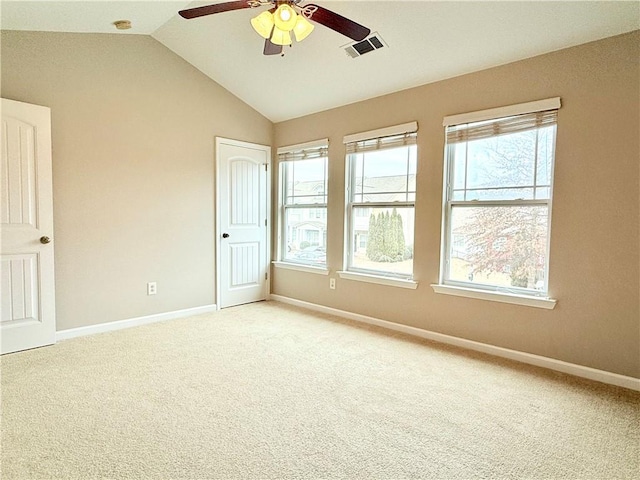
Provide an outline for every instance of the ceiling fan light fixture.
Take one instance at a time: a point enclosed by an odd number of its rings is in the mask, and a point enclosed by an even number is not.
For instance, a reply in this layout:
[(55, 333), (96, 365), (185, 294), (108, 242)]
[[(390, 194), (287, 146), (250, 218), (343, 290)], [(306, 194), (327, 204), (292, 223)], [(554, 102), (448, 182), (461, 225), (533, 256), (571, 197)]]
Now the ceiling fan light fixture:
[(290, 5), (286, 4), (281, 4), (277, 9), (273, 16), (274, 18), (274, 22), (276, 27), (283, 31), (289, 32), (295, 27), (297, 20), (298, 15), (295, 11)]
[(270, 39), (271, 42), (276, 45), (291, 45), (292, 41), (290, 33), (275, 26), (273, 29), (273, 32)]
[(298, 15), (295, 25), (293, 29), (295, 37), (297, 42), (300, 42), (304, 39), (313, 31), (315, 27), (305, 18), (302, 15)]
[[(314, 25), (318, 23), (357, 42), (364, 40), (370, 33), (370, 29), (319, 5), (309, 4), (301, 6), (302, 0), (224, 0), (214, 4), (185, 9), (178, 12), (183, 19), (190, 19), (237, 10), (248, 9), (269, 6), (268, 12), (258, 13), (250, 21), (256, 32), (265, 39), (263, 55), (274, 55), (282, 53), (282, 46), (291, 45), (294, 38), (298, 43), (306, 38), (314, 29)], [(308, 21), (313, 18), (313, 24)]]
[(251, 21), (252, 26), (257, 33), (264, 38), (267, 39), (270, 37), (274, 26), (274, 21), (273, 14), (267, 10), (254, 17)]

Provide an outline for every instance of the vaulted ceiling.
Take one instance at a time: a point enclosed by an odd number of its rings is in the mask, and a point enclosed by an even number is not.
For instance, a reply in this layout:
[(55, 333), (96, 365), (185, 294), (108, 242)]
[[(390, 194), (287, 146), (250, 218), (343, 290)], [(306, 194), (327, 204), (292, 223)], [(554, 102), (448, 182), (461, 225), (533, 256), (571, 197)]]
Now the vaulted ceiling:
[[(411, 87), (444, 79), (634, 30), (640, 29), (640, 3), (633, 1), (465, 1), (353, 1), (310, 0), (368, 27), (382, 38), (386, 46), (357, 58), (348, 57), (344, 49), (352, 40), (321, 25), (317, 26), (308, 38), (285, 49), (285, 56), (262, 56), (263, 40), (252, 29), (249, 20), (267, 7), (239, 10), (186, 20), (176, 14), (180, 9), (220, 2), (150, 1), (21, 1), (2, 0), (0, 15), (1, 29), (150, 35), (274, 122), (282, 121)], [(133, 28), (126, 31), (116, 30), (112, 22), (121, 19), (131, 20)]]

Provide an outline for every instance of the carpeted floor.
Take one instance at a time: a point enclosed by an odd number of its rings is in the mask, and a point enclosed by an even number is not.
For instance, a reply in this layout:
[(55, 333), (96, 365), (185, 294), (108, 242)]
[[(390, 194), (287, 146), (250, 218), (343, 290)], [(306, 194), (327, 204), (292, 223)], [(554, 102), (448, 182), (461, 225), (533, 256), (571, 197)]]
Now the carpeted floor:
[(65, 341), (53, 346), (2, 356), (2, 479), (172, 479), (312, 479), (493, 478), (587, 479), (640, 478), (640, 394), (414, 338), (273, 302), (265, 302), (227, 309), (215, 313)]

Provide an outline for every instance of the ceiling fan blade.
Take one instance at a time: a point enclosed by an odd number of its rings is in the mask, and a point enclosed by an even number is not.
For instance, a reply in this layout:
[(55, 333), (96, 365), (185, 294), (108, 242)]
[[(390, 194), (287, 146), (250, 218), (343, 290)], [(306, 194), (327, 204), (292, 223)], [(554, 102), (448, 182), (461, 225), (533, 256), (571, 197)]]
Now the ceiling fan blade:
[(251, 8), (251, 2), (246, 0), (241, 0), (239, 1), (234, 1), (226, 2), (193, 8), (179, 11), (178, 13), (185, 19), (191, 19), (212, 14), (247, 8)]
[(301, 8), (304, 9), (310, 7), (315, 10), (309, 18), (309, 19), (321, 24), (356, 41), (360, 41), (364, 39), (370, 34), (371, 30), (349, 19), (315, 4), (309, 4)]
[(282, 54), (283, 48), (283, 46), (275, 44), (268, 39), (265, 40), (265, 41), (263, 53), (265, 55), (278, 55)]

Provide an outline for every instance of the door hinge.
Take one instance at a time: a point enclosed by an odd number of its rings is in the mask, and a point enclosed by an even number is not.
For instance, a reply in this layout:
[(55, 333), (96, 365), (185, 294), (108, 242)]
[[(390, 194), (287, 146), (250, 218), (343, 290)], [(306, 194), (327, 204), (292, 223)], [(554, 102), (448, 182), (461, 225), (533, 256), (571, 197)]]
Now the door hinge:
[(265, 273), (265, 280), (269, 279), (268, 278), (268, 273)]
[(266, 228), (267, 225), (267, 219), (265, 219), (264, 224)]
[(266, 163), (264, 164), (265, 168), (265, 172), (268, 171), (268, 164)]

